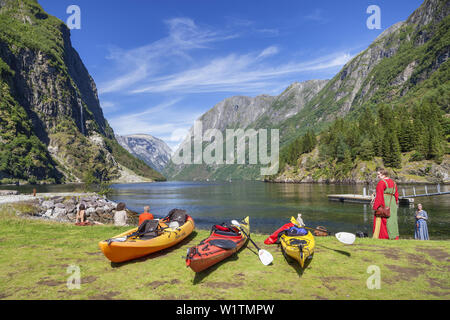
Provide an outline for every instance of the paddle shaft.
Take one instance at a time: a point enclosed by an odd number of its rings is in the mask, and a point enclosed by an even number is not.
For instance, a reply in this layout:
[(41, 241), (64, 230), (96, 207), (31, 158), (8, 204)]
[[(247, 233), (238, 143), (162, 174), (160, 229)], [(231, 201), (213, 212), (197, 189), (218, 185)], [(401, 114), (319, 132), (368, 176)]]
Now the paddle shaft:
[(260, 250), (260, 249), (256, 244), (244, 230), (240, 227), (239, 228), (247, 237), (258, 250), (259, 252)]
[(303, 228), (316, 231), (325, 232), (329, 235), (331, 235), (331, 232), (329, 232), (326, 230), (319, 229), (315, 228), (312, 228), (304, 226)]

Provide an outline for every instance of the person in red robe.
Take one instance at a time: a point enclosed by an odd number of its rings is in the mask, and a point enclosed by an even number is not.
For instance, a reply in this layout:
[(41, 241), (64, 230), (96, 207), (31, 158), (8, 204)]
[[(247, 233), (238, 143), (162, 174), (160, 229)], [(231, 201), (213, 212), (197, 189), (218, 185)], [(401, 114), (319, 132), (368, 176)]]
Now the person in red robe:
[(379, 168), (377, 171), (377, 178), (380, 179), (376, 188), (376, 194), (373, 206), (373, 210), (377, 210), (381, 206), (386, 206), (390, 207), (391, 215), (388, 219), (374, 216), (373, 229), (373, 238), (380, 239), (393, 239), (398, 240), (399, 238), (397, 211), (399, 195), (398, 194), (398, 189), (394, 181), (388, 177), (388, 173), (384, 168)]

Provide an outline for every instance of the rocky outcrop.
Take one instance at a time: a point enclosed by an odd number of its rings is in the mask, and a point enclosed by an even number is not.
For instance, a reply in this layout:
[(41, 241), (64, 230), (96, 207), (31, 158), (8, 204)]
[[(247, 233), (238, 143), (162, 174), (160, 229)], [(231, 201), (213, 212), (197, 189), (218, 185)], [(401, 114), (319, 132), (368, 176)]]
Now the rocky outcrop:
[[(370, 161), (363, 161), (359, 160), (353, 164), (353, 169), (343, 177), (332, 165), (320, 162), (317, 147), (312, 153), (302, 155), (298, 161), (298, 166), (286, 166), (283, 171), (279, 175), (266, 179), (265, 182), (284, 183), (333, 183), (356, 184), (375, 184), (377, 180), (376, 175), (376, 167), (383, 167), (383, 162), (381, 158), (375, 158)], [(450, 155), (446, 155), (441, 163), (438, 164), (433, 161), (428, 160), (409, 162), (409, 158), (412, 154), (405, 154), (402, 158), (402, 169), (391, 170), (390, 174), (398, 183), (409, 184), (450, 184)]]
[(162, 140), (147, 134), (137, 134), (133, 135), (122, 136), (116, 135), (116, 139), (122, 147), (124, 147), (128, 152), (142, 160), (158, 172), (162, 172), (167, 164), (170, 160), (171, 155), (172, 151), (168, 145)]
[[(32, 215), (36, 218), (40, 218), (60, 222), (74, 223), (76, 219), (76, 215), (80, 204), (84, 204), (86, 208), (86, 217), (88, 221), (95, 222), (99, 222), (105, 224), (110, 224), (114, 223), (114, 215), (116, 211), (117, 203), (113, 202), (101, 197), (97, 196), (67, 197), (57, 196), (46, 198), (39, 198), (33, 201), (36, 208)], [(138, 214), (127, 209), (128, 217), (127, 224), (132, 225), (137, 225), (138, 221)]]

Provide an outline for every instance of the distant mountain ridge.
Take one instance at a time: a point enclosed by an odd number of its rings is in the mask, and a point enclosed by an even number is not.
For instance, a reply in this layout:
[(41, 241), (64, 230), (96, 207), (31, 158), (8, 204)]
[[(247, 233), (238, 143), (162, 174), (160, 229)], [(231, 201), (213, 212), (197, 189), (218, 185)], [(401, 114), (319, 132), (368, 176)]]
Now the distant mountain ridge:
[[(304, 82), (296, 82), (289, 86), (284, 92), (277, 96), (262, 95), (254, 97), (240, 96), (236, 96), (228, 98), (220, 102), (198, 119), (202, 122), (203, 132), (212, 128), (217, 129), (223, 132), (227, 129), (250, 129), (271, 128), (284, 121), (290, 116), (297, 114), (306, 104), (312, 98), (327, 84), (328, 80), (311, 80)], [(243, 170), (241, 165), (214, 166), (200, 165), (176, 165), (171, 161), (164, 171), (165, 175), (174, 179), (221, 179), (226, 180), (231, 179), (254, 178), (257, 170), (257, 166), (247, 167)], [(190, 141), (184, 140), (176, 152), (182, 150), (184, 145)], [(189, 133), (193, 134), (193, 128), (191, 128)]]
[(162, 140), (151, 135), (145, 134), (135, 134), (131, 135), (121, 136), (116, 135), (116, 139), (122, 147), (123, 147), (133, 155), (142, 160), (158, 172), (162, 172), (169, 161), (172, 153), (171, 148)]

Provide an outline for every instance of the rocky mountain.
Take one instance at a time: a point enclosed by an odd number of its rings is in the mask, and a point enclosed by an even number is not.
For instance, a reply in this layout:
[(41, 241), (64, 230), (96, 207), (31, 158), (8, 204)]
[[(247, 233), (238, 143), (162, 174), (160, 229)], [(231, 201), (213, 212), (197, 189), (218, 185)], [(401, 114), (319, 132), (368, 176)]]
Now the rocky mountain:
[(396, 24), (381, 34), (369, 48), (350, 61), (301, 112), (284, 123), (284, 135), (293, 134), (299, 123), (303, 126), (310, 121), (320, 120), (317, 148), (312, 152), (302, 154), (295, 159), (286, 156), (287, 150), (295, 150), (295, 141), (290, 142), (284, 149), (282, 153), (288, 161), (280, 173), (269, 180), (281, 182), (285, 181), (306, 182), (319, 181), (338, 182), (360, 182), (366, 180), (378, 164), (393, 168), (393, 176), (400, 182), (417, 182), (448, 183), (450, 139), (450, 36), (450, 2), (442, 0), (426, 0), (407, 20)]
[(165, 167), (170, 160), (172, 152), (171, 148), (162, 140), (147, 134), (138, 134), (134, 135), (121, 136), (116, 135), (116, 139), (120, 145), (133, 155), (137, 157), (142, 160), (158, 172), (162, 172)]
[(366, 107), (371, 108), (382, 102), (391, 103), (419, 90), (421, 85), (437, 71), (445, 72), (450, 50), (448, 37), (450, 2), (446, 0), (425, 0), (421, 6), (405, 21), (397, 23), (386, 30), (365, 50), (349, 61), (335, 77), (329, 81), (325, 88), (298, 113), (281, 124), (284, 136), (295, 136), (306, 131), (297, 128), (305, 128), (308, 123), (315, 122), (319, 124), (316, 129), (322, 129), (333, 120), (352, 113), (356, 114)]
[[(311, 99), (327, 84), (327, 80), (312, 80), (300, 83), (296, 82), (291, 85), (282, 93), (278, 96), (274, 96), (262, 95), (254, 97), (238, 96), (228, 98), (220, 102), (198, 119), (202, 123), (203, 133), (210, 129), (217, 129), (224, 133), (226, 129), (241, 129), (245, 130), (250, 129), (271, 128), (275, 127), (290, 117), (298, 113), (306, 104)], [(230, 179), (255, 178), (259, 170), (259, 166), (254, 166), (230, 165), (224, 166), (220, 165), (216, 166), (198, 165), (176, 165), (171, 161), (165, 170), (165, 174), (175, 179)], [(180, 146), (176, 152), (180, 152), (189, 141), (185, 140)], [(190, 134), (192, 135), (194, 129), (191, 127)]]
[(0, 0), (0, 176), (32, 182), (40, 181), (53, 182), (76, 182), (88, 179), (101, 180), (113, 180), (120, 177), (124, 166), (145, 179), (154, 180), (165, 179), (143, 162), (134, 158), (116, 142), (113, 131), (104, 117), (98, 99), (96, 86), (78, 54), (71, 44), (70, 31), (62, 21), (46, 13), (35, 0)]
[[(386, 30), (367, 48), (346, 64), (337, 75), (329, 81), (315, 82), (314, 90), (294, 84), (278, 97), (261, 96), (241, 105), (236, 98), (226, 99), (200, 118), (207, 124), (207, 128), (213, 127), (222, 130), (230, 125), (234, 126), (262, 128), (280, 128), (281, 148), (286, 148), (302, 135), (311, 129), (318, 133), (325, 131), (333, 121), (339, 118), (356, 118), (365, 110), (375, 110), (378, 105), (385, 103), (394, 106), (413, 106), (425, 96), (436, 98), (438, 104), (448, 114), (449, 71), (450, 39), (450, 0), (425, 0), (421, 6), (405, 21), (397, 23)], [(259, 171), (250, 166), (231, 166), (207, 167), (203, 165), (175, 166), (171, 164), (166, 169), (168, 176), (177, 178), (222, 178), (227, 179), (237, 175), (249, 179), (260, 179)], [(246, 113), (247, 106), (251, 106)]]

